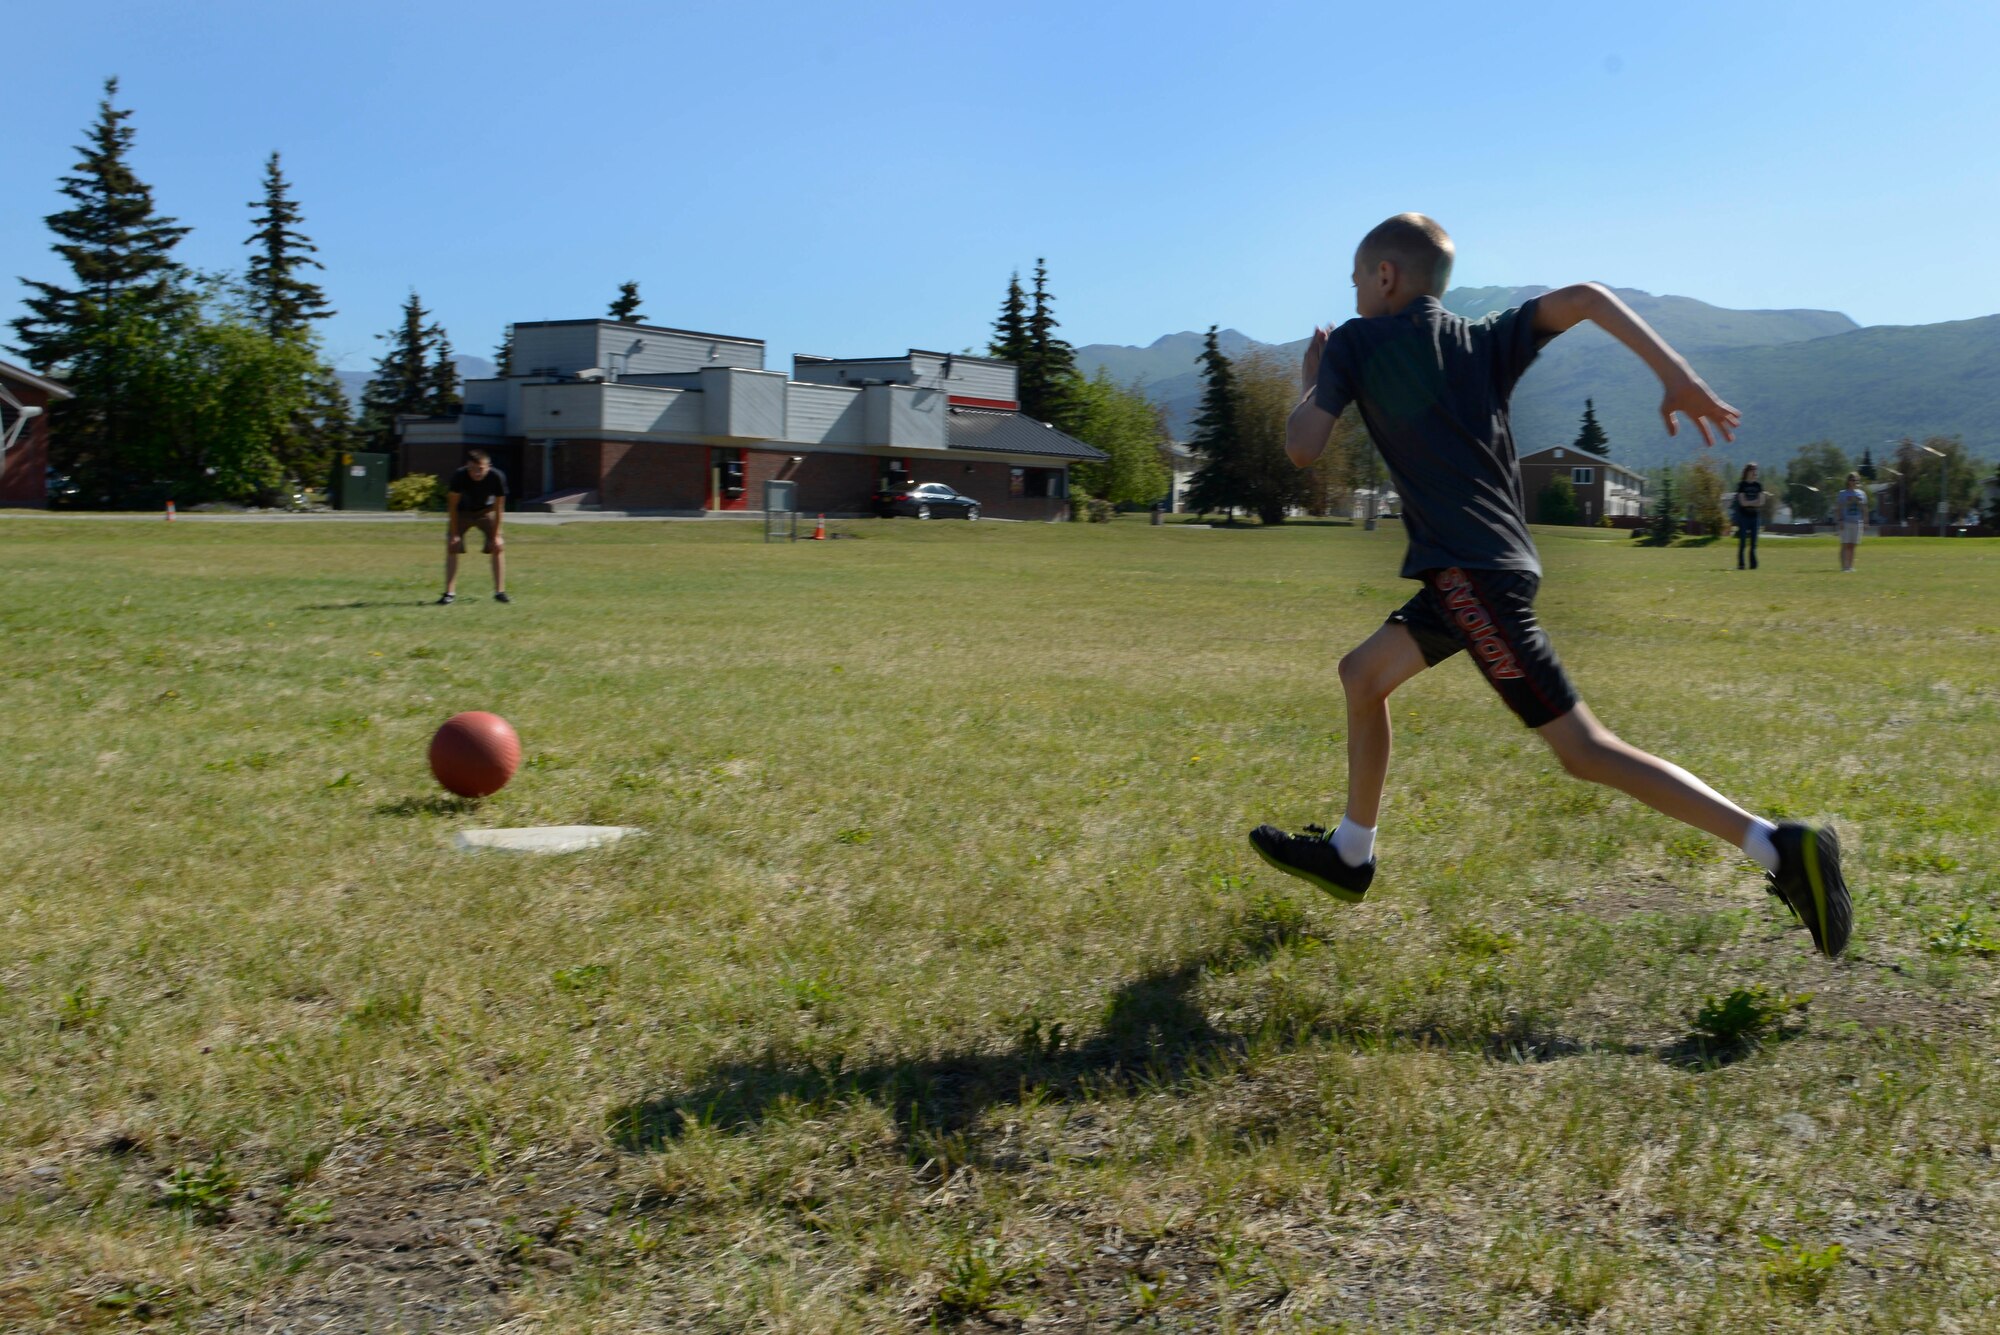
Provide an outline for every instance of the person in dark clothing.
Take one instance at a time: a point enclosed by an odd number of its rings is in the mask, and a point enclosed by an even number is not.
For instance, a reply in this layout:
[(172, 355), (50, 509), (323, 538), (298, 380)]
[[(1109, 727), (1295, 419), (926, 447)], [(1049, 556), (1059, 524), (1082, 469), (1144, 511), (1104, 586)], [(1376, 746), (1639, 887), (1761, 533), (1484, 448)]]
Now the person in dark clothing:
[(1419, 592), (1338, 665), (1347, 700), (1349, 785), (1344, 818), (1331, 834), (1315, 825), (1296, 835), (1265, 824), (1250, 834), (1251, 844), (1265, 861), (1348, 902), (1361, 902), (1373, 878), (1375, 830), (1391, 752), (1390, 694), (1416, 674), (1464, 650), (1506, 703), (1547, 744), (1570, 774), (1618, 789), (1662, 812), (1741, 848), (1766, 870), (1768, 886), (1809, 929), (1815, 946), (1830, 958), (1842, 952), (1850, 932), (1851, 909), (1831, 825), (1756, 818), (1683, 769), (1633, 747), (1600, 723), (1577, 695), (1534, 612), (1542, 570), (1528, 528), (1507, 408), (1514, 386), (1547, 341), (1588, 319), (1623, 343), (1657, 373), (1665, 389), (1660, 412), (1670, 436), (1684, 415), (1712, 446), (1714, 430), (1731, 440), (1739, 418), (1650, 327), (1605, 286), (1589, 283), (1555, 289), (1504, 313), (1469, 322), (1441, 305), (1455, 251), (1445, 230), (1423, 215), (1403, 213), (1364, 237), (1352, 271), (1359, 319), (1313, 332), (1302, 360), (1303, 396), (1288, 421), (1286, 447), (1292, 462), (1303, 469), (1321, 457), (1341, 411), (1355, 404), (1402, 497), (1409, 547), (1401, 574), (1420, 582)]
[(1731, 512), (1738, 529), (1737, 569), (1745, 569), (1746, 548), (1749, 569), (1758, 569), (1757, 541), (1763, 515), (1770, 499), (1759, 478), (1759, 466), (1753, 462), (1745, 466), (1740, 477), (1738, 490), (1731, 497)]
[(469, 452), (466, 464), (454, 472), (447, 486), (448, 523), (445, 590), (437, 603), (445, 606), (457, 600), (456, 585), (459, 557), (465, 551), (465, 532), (475, 529), (484, 535), (484, 551), (491, 556), (496, 602), (512, 602), (505, 589), (504, 562), (504, 541), (501, 530), (508, 488), (505, 473), (493, 466), (486, 451), (476, 449)]

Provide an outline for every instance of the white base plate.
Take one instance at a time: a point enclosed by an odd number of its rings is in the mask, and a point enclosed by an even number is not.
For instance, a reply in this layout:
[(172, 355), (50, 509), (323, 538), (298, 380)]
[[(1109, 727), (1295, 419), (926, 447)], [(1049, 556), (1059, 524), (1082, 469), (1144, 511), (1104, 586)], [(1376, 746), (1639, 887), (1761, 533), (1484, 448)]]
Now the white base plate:
[(476, 851), (492, 850), (513, 852), (550, 853), (573, 852), (609, 844), (645, 831), (632, 827), (578, 825), (574, 826), (535, 827), (458, 831), (454, 836), (454, 846), (461, 850)]

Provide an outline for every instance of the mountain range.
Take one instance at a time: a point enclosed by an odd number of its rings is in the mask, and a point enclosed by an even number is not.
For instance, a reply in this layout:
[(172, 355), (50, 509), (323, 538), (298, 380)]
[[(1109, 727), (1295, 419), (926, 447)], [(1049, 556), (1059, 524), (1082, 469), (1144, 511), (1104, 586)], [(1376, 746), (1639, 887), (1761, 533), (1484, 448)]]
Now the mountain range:
[[(2000, 315), (1930, 325), (1861, 327), (1842, 313), (1820, 310), (1734, 310), (1687, 298), (1619, 288), (1618, 295), (1677, 348), (1722, 398), (1743, 413), (1743, 424), (1726, 457), (1781, 466), (1800, 444), (1830, 438), (1854, 457), (1902, 436), (1961, 435), (1974, 455), (2000, 455)], [(1644, 364), (1596, 327), (1586, 324), (1551, 342), (1518, 385), (1511, 409), (1517, 444), (1522, 454), (1575, 440), (1587, 397), (1611, 440), (1611, 459), (1639, 469), (1687, 458), (1689, 435), (1669, 439), (1658, 418), (1659, 384)], [(1078, 366), (1088, 375), (1103, 367), (1120, 383), (1136, 383), (1166, 410), (1176, 438), (1186, 439), (1201, 396), (1201, 333), (1166, 334), (1147, 347), (1095, 344), (1077, 348)], [(1447, 308), (1470, 319), (1514, 307), (1548, 287), (1452, 288), (1442, 299)], [(1264, 345), (1233, 329), (1218, 332), (1219, 346), (1232, 358), (1258, 346), (1295, 365), (1307, 340)]]

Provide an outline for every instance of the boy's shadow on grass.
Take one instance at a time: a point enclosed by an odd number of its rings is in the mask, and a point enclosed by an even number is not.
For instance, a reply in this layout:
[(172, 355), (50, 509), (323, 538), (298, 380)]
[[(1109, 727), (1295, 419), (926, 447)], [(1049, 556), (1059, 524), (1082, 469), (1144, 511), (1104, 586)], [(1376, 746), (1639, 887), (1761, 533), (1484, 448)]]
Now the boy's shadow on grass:
[(433, 600), (427, 599), (395, 599), (363, 600), (303, 605), (296, 609), (300, 611), (321, 611), (423, 607), (433, 605)]
[(480, 807), (480, 799), (440, 795), (422, 798), (409, 796), (381, 804), (373, 809), (377, 816), (404, 817), (423, 815), (447, 816), (471, 813)]
[[(971, 1051), (915, 1060), (888, 1060), (850, 1068), (838, 1054), (824, 1061), (767, 1058), (718, 1066), (688, 1093), (639, 1099), (611, 1111), (608, 1132), (620, 1149), (641, 1152), (660, 1149), (698, 1124), (739, 1132), (792, 1105), (822, 1105), (861, 1097), (888, 1107), (906, 1144), (922, 1136), (963, 1132), (991, 1107), (1029, 1101), (1078, 1102), (1122, 1091), (1184, 1088), (1201, 1077), (1240, 1068), (1249, 1052), (1250, 1039), (1214, 1027), (1193, 995), (1205, 971), (1247, 968), (1303, 936), (1293, 924), (1254, 918), (1231, 941), (1183, 962), (1148, 972), (1116, 990), (1097, 1034), (1079, 1043), (1029, 1020), (1010, 1052)], [(1480, 1052), (1495, 1062), (1536, 1063), (1583, 1055), (1647, 1055), (1694, 1074), (1731, 1064), (1760, 1050), (1754, 1041), (1721, 1045), (1693, 1034), (1668, 1045), (1587, 1042), (1532, 1030), (1446, 1032), (1435, 1027), (1382, 1028), (1323, 1022), (1284, 1033), (1279, 1040), (1287, 1047), (1328, 1040), (1365, 1051), (1423, 1048)]]

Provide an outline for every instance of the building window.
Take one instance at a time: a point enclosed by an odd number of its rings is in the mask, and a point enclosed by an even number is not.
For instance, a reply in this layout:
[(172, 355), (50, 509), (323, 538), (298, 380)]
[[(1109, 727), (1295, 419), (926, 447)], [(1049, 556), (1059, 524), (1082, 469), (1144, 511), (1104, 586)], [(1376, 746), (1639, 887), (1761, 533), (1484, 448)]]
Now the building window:
[(1011, 468), (1010, 472), (1009, 496), (1031, 498), (1062, 498), (1065, 494), (1063, 472), (1059, 469), (1027, 468)]
[(1575, 467), (1571, 469), (1573, 485), (1590, 485), (1594, 483), (1594, 467)]

